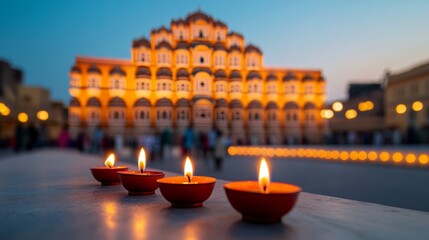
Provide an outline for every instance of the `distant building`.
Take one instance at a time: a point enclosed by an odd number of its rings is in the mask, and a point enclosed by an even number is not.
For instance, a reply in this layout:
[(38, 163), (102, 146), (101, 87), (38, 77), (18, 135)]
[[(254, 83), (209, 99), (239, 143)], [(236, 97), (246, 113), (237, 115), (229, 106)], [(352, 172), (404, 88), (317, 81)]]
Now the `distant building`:
[(9, 141), (14, 139), (16, 125), (20, 122), (23, 126), (33, 124), (37, 127), (46, 126), (48, 136), (48, 140), (53, 140), (57, 138), (64, 124), (66, 124), (66, 114), (63, 103), (50, 100), (50, 93), (47, 89), (39, 87), (27, 86), (23, 85), (23, 75), (22, 71), (11, 67), (9, 63), (5, 61), (0, 61), (0, 145), (7, 145)]
[(187, 126), (192, 124), (196, 131), (203, 132), (215, 127), (230, 135), (234, 143), (249, 143), (264, 144), (269, 138), (271, 143), (320, 143), (325, 129), (325, 124), (319, 113), (325, 102), (325, 81), (320, 70), (264, 67), (262, 50), (251, 44), (246, 44), (242, 35), (232, 31), (228, 32), (227, 25), (198, 10), (185, 18), (171, 21), (170, 28), (162, 27), (151, 31), (149, 39), (143, 37), (132, 42), (131, 60), (84, 57), (78, 57), (70, 72), (70, 93), (72, 97), (69, 107), (69, 124), (71, 134), (75, 136), (81, 129), (89, 133), (99, 124), (111, 135), (121, 135), (132, 137), (142, 134), (159, 132), (166, 128), (173, 128), (178, 139)]
[(346, 143), (355, 144), (372, 144), (374, 135), (378, 131), (384, 131), (385, 127), (384, 120), (384, 91), (381, 81), (377, 82), (361, 83), (350, 83), (348, 89), (348, 99), (337, 103), (342, 108), (330, 105), (332, 109), (337, 110), (330, 121), (329, 126), (332, 133), (331, 139), (333, 139), (333, 142), (342, 144)]
[(402, 134), (405, 140), (411, 143), (424, 142), (429, 143), (429, 62), (428, 62), (400, 73), (387, 75), (385, 102), (386, 120), (386, 127), (398, 129)]

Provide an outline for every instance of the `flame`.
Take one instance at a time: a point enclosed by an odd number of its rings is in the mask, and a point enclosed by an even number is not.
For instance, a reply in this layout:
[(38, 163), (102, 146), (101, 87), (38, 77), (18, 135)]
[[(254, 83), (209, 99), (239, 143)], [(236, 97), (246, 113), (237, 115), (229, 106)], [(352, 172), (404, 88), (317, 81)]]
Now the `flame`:
[(141, 148), (138, 160), (138, 167), (141, 173), (145, 170), (146, 164), (146, 154), (144, 148)]
[(259, 184), (260, 188), (263, 193), (268, 193), (269, 189), (270, 180), (270, 176), (267, 163), (265, 159), (266, 158), (262, 158), (260, 165), (259, 172)]
[(105, 162), (105, 166), (110, 168), (114, 167), (115, 161), (115, 156), (112, 152), (108, 157)]
[(192, 163), (188, 155), (186, 158), (184, 170), (184, 175), (188, 178), (188, 182), (191, 182), (193, 174), (193, 170)]

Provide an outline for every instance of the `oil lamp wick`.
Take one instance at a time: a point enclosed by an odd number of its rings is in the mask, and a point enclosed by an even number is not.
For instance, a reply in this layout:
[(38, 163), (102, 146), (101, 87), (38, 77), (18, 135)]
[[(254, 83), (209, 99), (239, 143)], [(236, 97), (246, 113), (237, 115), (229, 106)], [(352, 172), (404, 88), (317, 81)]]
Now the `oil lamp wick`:
[(140, 169), (140, 173), (143, 174), (143, 169)]
[(263, 185), (263, 192), (267, 192), (267, 185)]
[(186, 176), (188, 179), (189, 184), (191, 182), (191, 178), (189, 174), (187, 174)]

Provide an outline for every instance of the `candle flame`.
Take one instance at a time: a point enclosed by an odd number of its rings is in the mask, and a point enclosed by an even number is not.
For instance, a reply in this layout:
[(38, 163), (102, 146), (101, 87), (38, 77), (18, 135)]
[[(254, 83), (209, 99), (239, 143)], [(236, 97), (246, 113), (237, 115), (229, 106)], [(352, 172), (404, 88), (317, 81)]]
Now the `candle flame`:
[(184, 175), (188, 178), (188, 182), (191, 182), (193, 174), (193, 170), (192, 163), (188, 155), (186, 158), (184, 170)]
[(112, 152), (108, 157), (105, 162), (105, 166), (111, 168), (114, 166), (115, 162), (115, 156)]
[(141, 148), (138, 160), (138, 167), (141, 173), (145, 170), (146, 164), (146, 154), (144, 148)]
[(270, 174), (268, 168), (267, 162), (266, 162), (265, 158), (262, 158), (262, 160), (260, 164), (259, 173), (259, 184), (260, 188), (263, 193), (268, 193), (269, 191), (270, 178)]

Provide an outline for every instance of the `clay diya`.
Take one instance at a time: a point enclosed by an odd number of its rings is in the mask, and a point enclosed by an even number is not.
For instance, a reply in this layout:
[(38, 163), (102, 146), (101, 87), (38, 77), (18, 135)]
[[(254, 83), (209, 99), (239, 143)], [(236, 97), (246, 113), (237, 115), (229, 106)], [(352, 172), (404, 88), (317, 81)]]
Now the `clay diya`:
[(157, 180), (158, 181), (161, 193), (165, 199), (171, 203), (173, 207), (181, 207), (186, 208), (201, 207), (205, 201), (209, 198), (214, 188), (216, 180), (215, 178), (202, 176), (193, 176), (193, 171), (192, 164), (189, 157), (187, 157), (185, 163), (184, 172), (184, 176), (180, 176), (164, 178)]
[(270, 176), (267, 163), (266, 163), (265, 159), (262, 159), (259, 171), (259, 182), (253, 181), (245, 181), (231, 182), (224, 185), (227, 197), (232, 207), (242, 214), (243, 220), (260, 223), (273, 223), (280, 222), (283, 215), (287, 214), (294, 206), (301, 191), (300, 187), (290, 184), (275, 182), (270, 183)]
[(138, 161), (138, 165), (139, 171), (122, 171), (118, 172), (119, 176), (124, 187), (129, 193), (129, 195), (145, 195), (154, 194), (158, 186), (157, 180), (164, 177), (166, 175), (162, 172), (158, 171), (145, 171), (146, 163), (146, 156), (145, 152), (143, 148), (141, 148), (139, 155)]
[(91, 171), (94, 178), (101, 183), (102, 186), (117, 185), (121, 184), (120, 183), (120, 179), (118, 173), (120, 171), (124, 171), (128, 170), (128, 166), (114, 166), (115, 162), (115, 156), (112, 152), (108, 157), (105, 162), (105, 167), (97, 167), (91, 168)]

